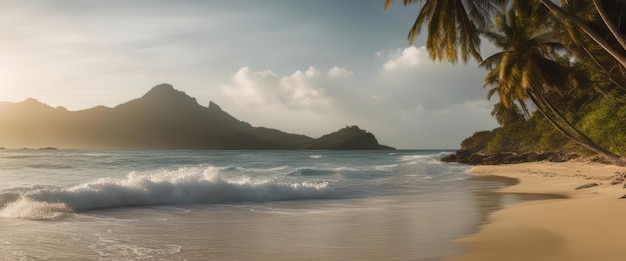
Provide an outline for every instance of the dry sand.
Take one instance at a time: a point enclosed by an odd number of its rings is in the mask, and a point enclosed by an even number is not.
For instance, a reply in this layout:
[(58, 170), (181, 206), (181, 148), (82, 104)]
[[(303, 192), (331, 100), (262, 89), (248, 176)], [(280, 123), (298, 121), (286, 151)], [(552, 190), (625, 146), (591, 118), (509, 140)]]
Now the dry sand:
[[(529, 163), (493, 166), (478, 166), (471, 169), (470, 173), (477, 175), (495, 175), (516, 178), (520, 180), (519, 184), (499, 190), (505, 193), (541, 193), (565, 195), (570, 198), (530, 201), (520, 203), (496, 212), (489, 218), (489, 223), (483, 226), (478, 233), (458, 240), (468, 248), (465, 254), (447, 260), (478, 260), (482, 261), (499, 260), (626, 260), (626, 199), (618, 199), (626, 193), (623, 184), (610, 185), (616, 172), (626, 172), (626, 167), (580, 162), (553, 163), (548, 162)], [(594, 182), (601, 184), (595, 187), (575, 190), (578, 186)]]

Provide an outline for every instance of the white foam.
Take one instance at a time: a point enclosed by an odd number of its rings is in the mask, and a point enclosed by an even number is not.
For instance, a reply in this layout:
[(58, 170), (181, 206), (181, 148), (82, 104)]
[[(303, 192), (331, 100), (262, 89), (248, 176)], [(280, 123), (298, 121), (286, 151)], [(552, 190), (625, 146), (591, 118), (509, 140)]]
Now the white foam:
[(412, 165), (420, 163), (438, 164), (442, 163), (440, 159), (449, 154), (449, 153), (445, 152), (442, 152), (434, 154), (418, 155), (403, 155), (399, 157), (399, 161), (406, 163), (404, 164)]
[(16, 201), (6, 204), (4, 208), (0, 209), (0, 216), (10, 218), (20, 218), (37, 219), (52, 218), (71, 211), (81, 211), (97, 209), (135, 206), (158, 205), (201, 204), (237, 202), (256, 202), (304, 199), (313, 199), (332, 198), (334, 193), (329, 186), (328, 182), (306, 181), (298, 181), (256, 180), (243, 176), (233, 180), (223, 179), (219, 174), (219, 169), (211, 166), (205, 169), (197, 168), (183, 168), (172, 171), (162, 170), (149, 173), (130, 172), (124, 179), (105, 178), (67, 188), (42, 188), (26, 192)]
[(389, 164), (387, 165), (381, 165), (373, 166), (374, 169), (378, 171), (390, 171), (399, 166), (397, 165), (399, 164)]
[(161, 258), (175, 254), (180, 252), (183, 246), (171, 244), (167, 244), (157, 247), (147, 247), (127, 242), (123, 242), (115, 238), (111, 230), (108, 230), (106, 234), (99, 233), (95, 235), (96, 242), (87, 246), (101, 257), (106, 257), (110, 258), (115, 257), (122, 257), (130, 259), (151, 259)]
[(53, 203), (34, 201), (28, 198), (23, 197), (18, 200), (8, 204), (0, 210), (0, 217), (8, 218), (31, 219), (35, 220), (52, 219), (61, 215), (73, 211), (68, 206), (63, 203)]

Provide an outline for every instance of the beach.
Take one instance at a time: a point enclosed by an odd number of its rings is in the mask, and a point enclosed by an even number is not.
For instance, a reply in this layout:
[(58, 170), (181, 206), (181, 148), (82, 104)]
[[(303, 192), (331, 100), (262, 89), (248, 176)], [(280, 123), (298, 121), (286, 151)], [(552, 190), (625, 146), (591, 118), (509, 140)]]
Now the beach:
[[(626, 194), (623, 183), (611, 185), (617, 172), (622, 173), (626, 172), (626, 167), (585, 162), (567, 162), (563, 163), (543, 162), (532, 162), (519, 164), (484, 166), (476, 166), (469, 170), (471, 174), (480, 176), (491, 175), (515, 178), (519, 180), (518, 184), (498, 190), (500, 193), (545, 194), (561, 195), (568, 198), (525, 201), (495, 212), (490, 216), (487, 224), (483, 225), (477, 233), (458, 240), (467, 249), (464, 254), (446, 260), (456, 261), (489, 260), (624, 260), (626, 254), (623, 250), (624, 237), (626, 233), (626, 199), (618, 199)], [(576, 190), (578, 186), (596, 182), (597, 186)]]

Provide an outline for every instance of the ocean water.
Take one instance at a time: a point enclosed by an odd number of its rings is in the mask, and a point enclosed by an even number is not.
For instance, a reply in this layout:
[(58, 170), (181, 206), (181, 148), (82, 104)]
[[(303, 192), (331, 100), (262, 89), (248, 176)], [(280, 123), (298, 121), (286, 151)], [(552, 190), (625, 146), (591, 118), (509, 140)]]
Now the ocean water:
[(0, 158), (0, 259), (5, 260), (354, 260), (433, 260), (461, 253), (464, 249), (453, 240), (473, 233), (492, 211), (518, 199), (488, 192), (506, 184), (501, 181), (473, 177), (465, 173), (469, 166), (455, 163), (443, 163), (438, 159), (450, 152), (434, 151), (98, 151), (74, 150), (42, 151), (32, 150), (1, 150)]

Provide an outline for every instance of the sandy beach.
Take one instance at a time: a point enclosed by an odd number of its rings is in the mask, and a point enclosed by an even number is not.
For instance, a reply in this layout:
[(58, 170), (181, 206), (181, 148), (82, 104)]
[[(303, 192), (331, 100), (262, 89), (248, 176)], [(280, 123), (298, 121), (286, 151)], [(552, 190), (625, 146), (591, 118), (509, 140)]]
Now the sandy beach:
[[(625, 260), (624, 241), (626, 234), (626, 199), (618, 199), (626, 194), (623, 183), (611, 185), (617, 172), (622, 173), (626, 172), (626, 167), (595, 163), (577, 162), (556, 163), (548, 162), (535, 162), (531, 163), (491, 166), (476, 166), (469, 171), (474, 175), (494, 175), (520, 179), (519, 184), (501, 189), (501, 193), (535, 193), (564, 195), (569, 198), (528, 201), (510, 206), (491, 215), (488, 222), (475, 234), (461, 239), (458, 241), (468, 249), (463, 255), (447, 259), (456, 261), (469, 260)], [(577, 186), (596, 182), (599, 186), (576, 190)]]

